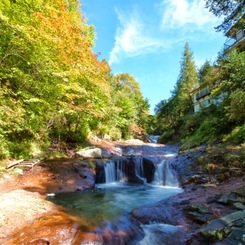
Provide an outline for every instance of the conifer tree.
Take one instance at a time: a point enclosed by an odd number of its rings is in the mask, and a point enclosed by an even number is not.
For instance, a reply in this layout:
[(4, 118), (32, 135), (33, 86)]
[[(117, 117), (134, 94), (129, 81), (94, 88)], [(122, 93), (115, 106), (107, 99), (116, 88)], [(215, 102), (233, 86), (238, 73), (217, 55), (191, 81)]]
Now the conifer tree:
[(177, 105), (180, 117), (184, 116), (188, 113), (192, 112), (193, 110), (193, 105), (191, 93), (193, 89), (197, 86), (198, 86), (198, 73), (195, 64), (193, 56), (193, 54), (191, 51), (188, 43), (186, 43), (184, 49), (183, 55), (181, 61), (180, 72), (175, 89), (173, 92), (174, 96), (177, 101)]

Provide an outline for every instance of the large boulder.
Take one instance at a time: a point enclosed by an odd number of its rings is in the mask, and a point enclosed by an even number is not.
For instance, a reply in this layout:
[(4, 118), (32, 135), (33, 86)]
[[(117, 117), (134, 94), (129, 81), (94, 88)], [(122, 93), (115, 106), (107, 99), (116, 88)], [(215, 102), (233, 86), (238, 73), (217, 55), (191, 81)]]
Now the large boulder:
[(80, 157), (87, 158), (102, 158), (102, 150), (100, 148), (96, 147), (92, 147), (94, 146), (90, 147), (87, 147), (76, 152), (76, 155)]

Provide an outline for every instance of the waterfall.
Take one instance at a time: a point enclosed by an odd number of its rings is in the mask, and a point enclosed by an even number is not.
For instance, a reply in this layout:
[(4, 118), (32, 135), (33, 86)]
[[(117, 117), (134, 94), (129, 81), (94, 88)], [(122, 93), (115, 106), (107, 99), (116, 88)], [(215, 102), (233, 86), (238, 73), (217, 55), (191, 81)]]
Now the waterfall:
[(135, 168), (135, 172), (136, 176), (144, 181), (144, 183), (146, 183), (146, 179), (143, 177), (145, 176), (144, 173), (143, 158), (141, 157), (135, 157), (134, 160)]
[(147, 138), (150, 143), (155, 143), (156, 145), (160, 136), (158, 135), (148, 135)]
[(111, 160), (110, 160), (106, 162), (104, 166), (105, 176), (105, 183), (122, 182), (126, 180), (125, 168), (125, 164), (120, 160), (118, 160), (115, 162)]
[[(143, 157), (139, 156), (135, 156), (129, 164), (129, 161), (125, 161), (125, 159), (109, 160), (104, 164), (105, 183), (124, 182), (128, 182), (129, 181), (133, 183), (138, 183), (137, 178), (141, 180), (142, 183), (147, 183), (147, 173), (149, 178), (149, 174), (152, 174), (152, 177), (150, 179), (153, 179), (152, 184), (158, 186), (163, 186), (178, 187), (178, 180), (172, 168), (171, 167), (169, 159), (164, 159), (157, 163), (152, 163), (155, 167), (155, 172), (150, 172), (148, 164), (144, 170), (144, 166)], [(133, 166), (129, 165), (133, 162)], [(135, 176), (137, 177), (135, 180)]]
[(114, 162), (110, 160), (111, 161), (106, 162), (104, 166), (105, 176), (105, 182), (108, 183), (115, 182), (116, 180), (115, 170), (115, 166)]
[(163, 186), (179, 187), (178, 180), (172, 169), (170, 165), (170, 163), (167, 159), (163, 159), (160, 163), (156, 164), (155, 165), (155, 171), (153, 184)]
[(119, 182), (125, 182), (127, 179), (126, 173), (125, 164), (122, 160), (117, 160), (115, 163), (116, 169), (116, 173), (115, 171), (116, 177), (116, 181)]

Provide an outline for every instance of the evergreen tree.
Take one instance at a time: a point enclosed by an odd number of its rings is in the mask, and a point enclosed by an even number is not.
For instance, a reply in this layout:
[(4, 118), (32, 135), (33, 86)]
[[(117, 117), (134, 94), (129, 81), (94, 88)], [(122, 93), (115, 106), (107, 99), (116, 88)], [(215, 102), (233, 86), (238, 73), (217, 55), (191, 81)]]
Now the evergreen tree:
[(173, 93), (175, 98), (177, 101), (177, 108), (179, 112), (179, 116), (182, 117), (186, 115), (187, 113), (191, 113), (193, 110), (193, 101), (191, 93), (193, 89), (199, 85), (198, 80), (198, 73), (195, 64), (193, 56), (193, 54), (191, 51), (188, 43), (185, 44), (185, 45), (180, 68), (180, 72), (175, 89)]
[(162, 131), (162, 135), (161, 140), (164, 143), (165, 140), (177, 140), (181, 135), (181, 128), (185, 120), (188, 115), (193, 113), (193, 101), (191, 93), (195, 87), (199, 85), (198, 80), (198, 73), (195, 64), (194, 60), (193, 55), (187, 42), (184, 47), (184, 51), (181, 60), (180, 73), (175, 87), (172, 92), (172, 96), (169, 100), (165, 101), (158, 105), (156, 115), (159, 126), (156, 131)]

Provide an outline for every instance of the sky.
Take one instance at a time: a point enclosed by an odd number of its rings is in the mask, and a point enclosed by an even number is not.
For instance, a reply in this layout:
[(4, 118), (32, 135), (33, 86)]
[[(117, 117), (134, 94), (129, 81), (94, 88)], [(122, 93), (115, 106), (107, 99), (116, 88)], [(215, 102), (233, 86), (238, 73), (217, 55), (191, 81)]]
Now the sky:
[(180, 64), (185, 44), (188, 43), (192, 52), (196, 66), (200, 68), (206, 60), (213, 63), (222, 49), (226, 39), (221, 32), (216, 32), (214, 27), (220, 24), (223, 20), (216, 17), (206, 9), (204, 0), (81, 0), (81, 8), (83, 16), (89, 24), (94, 25), (96, 35), (93, 50), (95, 54), (99, 54), (98, 59), (108, 61), (114, 75), (121, 73), (128, 73), (132, 75), (139, 84), (143, 97), (149, 100), (151, 114), (154, 114), (154, 108), (160, 101), (165, 100), (171, 97), (171, 92), (174, 88), (180, 73)]

